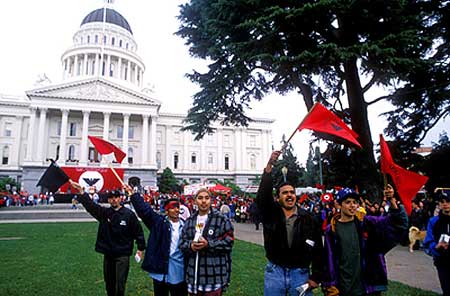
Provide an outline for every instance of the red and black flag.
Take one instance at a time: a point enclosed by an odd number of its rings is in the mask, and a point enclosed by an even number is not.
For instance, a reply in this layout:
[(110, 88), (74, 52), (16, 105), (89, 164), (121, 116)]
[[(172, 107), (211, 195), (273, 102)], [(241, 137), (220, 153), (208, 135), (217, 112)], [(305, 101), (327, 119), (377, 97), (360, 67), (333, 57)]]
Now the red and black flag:
[(352, 143), (361, 148), (362, 148), (361, 144), (357, 140), (358, 134), (348, 127), (337, 115), (330, 111), (317, 101), (314, 105), (309, 112), (305, 117), (298, 127), (299, 132), (303, 129), (308, 129), (312, 130), (316, 132), (323, 133), (336, 136)]

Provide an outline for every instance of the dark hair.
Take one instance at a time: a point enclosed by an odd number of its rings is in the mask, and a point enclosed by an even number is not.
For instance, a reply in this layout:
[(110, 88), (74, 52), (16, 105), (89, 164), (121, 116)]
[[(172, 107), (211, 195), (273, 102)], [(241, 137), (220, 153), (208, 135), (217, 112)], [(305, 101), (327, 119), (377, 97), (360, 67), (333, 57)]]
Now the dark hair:
[(121, 192), (118, 190), (112, 190), (107, 196), (107, 198), (119, 197), (121, 196)]
[(292, 186), (294, 189), (295, 191), (295, 187), (291, 182), (287, 181), (283, 181), (285, 182), (281, 182), (276, 188), (276, 197), (279, 197), (279, 195), (281, 187), (286, 186)]

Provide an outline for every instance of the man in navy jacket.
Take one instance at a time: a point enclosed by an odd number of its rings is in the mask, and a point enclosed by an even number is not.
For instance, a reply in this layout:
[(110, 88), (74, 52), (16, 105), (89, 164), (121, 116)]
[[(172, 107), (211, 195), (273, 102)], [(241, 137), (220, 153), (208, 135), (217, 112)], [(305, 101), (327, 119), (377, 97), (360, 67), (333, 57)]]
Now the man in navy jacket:
[(136, 241), (139, 253), (145, 249), (145, 240), (142, 228), (135, 214), (130, 210), (121, 205), (121, 197), (119, 192), (113, 192), (109, 194), (108, 199), (109, 207), (103, 207), (93, 202), (89, 196), (78, 183), (71, 181), (71, 185), (81, 194), (78, 199), (82, 203), (84, 207), (99, 223), (98, 231), (95, 249), (98, 252), (104, 254), (104, 278), (108, 296), (120, 296), (125, 295), (125, 289), (129, 268), (129, 258), (132, 254), (134, 245), (133, 242)]
[[(168, 296), (170, 291), (170, 296), (183, 296), (187, 294), (187, 289), (184, 277), (184, 258), (178, 246), (182, 229), (184, 225), (184, 221), (179, 218), (180, 210), (180, 204), (177, 198), (169, 198), (164, 204), (165, 216), (159, 214), (154, 211), (149, 203), (144, 202), (143, 197), (138, 193), (134, 193), (130, 199), (134, 207), (136, 212), (150, 231), (146, 250), (144, 260), (141, 267), (153, 278), (154, 296)], [(129, 194), (133, 192), (130, 186), (125, 185), (125, 189)]]

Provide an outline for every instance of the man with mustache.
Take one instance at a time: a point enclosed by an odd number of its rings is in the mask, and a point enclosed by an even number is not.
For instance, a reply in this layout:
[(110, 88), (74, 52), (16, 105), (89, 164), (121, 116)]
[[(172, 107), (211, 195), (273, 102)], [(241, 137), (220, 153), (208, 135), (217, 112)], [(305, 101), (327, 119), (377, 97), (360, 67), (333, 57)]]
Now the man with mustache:
[[(316, 223), (311, 214), (296, 206), (295, 187), (287, 181), (276, 187), (276, 201), (271, 193), (274, 187), (271, 174), (273, 165), (280, 155), (281, 151), (273, 151), (263, 173), (257, 195), (256, 201), (261, 213), (264, 237), (264, 245), (268, 262), (265, 269), (264, 288), (264, 296), (274, 296), (299, 295), (299, 290), (307, 291), (302, 295), (312, 295), (311, 289), (318, 287), (321, 265), (321, 259), (323, 247), (320, 228)], [(312, 274), (309, 270), (312, 263)]]

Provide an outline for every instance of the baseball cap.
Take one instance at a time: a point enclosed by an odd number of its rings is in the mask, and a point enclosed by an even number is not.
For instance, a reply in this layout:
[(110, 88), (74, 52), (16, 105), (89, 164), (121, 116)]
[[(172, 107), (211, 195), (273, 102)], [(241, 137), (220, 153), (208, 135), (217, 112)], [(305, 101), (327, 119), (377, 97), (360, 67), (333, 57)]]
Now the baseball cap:
[(344, 188), (340, 190), (339, 190), (336, 195), (336, 200), (338, 203), (342, 203), (345, 199), (349, 198), (353, 198), (357, 200), (359, 199), (359, 194), (354, 190), (350, 188)]

